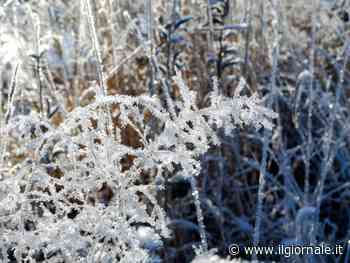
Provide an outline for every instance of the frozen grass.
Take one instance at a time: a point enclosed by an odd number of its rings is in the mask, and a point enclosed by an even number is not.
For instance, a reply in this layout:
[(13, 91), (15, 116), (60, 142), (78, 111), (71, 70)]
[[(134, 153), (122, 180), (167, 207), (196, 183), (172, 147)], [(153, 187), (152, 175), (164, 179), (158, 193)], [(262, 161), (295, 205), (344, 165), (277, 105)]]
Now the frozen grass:
[(286, 261), (283, 257), (251, 257), (239, 255), (245, 259), (229, 259), (229, 245), (316, 244), (323, 242), (331, 245), (340, 244), (344, 246), (344, 256), (293, 257), (294, 262), (346, 262), (350, 253), (346, 243), (350, 236), (349, 225), (349, 90), (349, 1), (308, 1), (150, 0), (129, 2), (124, 0), (30, 1), (9, 0), (0, 3), (0, 262), (240, 262), (244, 260)]

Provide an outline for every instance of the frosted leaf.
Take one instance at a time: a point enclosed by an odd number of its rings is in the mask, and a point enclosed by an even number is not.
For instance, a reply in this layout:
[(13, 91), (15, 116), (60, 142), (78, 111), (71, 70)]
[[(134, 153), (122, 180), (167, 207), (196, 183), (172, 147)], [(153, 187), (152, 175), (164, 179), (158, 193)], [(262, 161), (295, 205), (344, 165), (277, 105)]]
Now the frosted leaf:
[(229, 134), (234, 127), (230, 121), (239, 126), (246, 125), (250, 125), (256, 128), (264, 127), (264, 128), (269, 130), (273, 128), (272, 120), (277, 118), (277, 114), (271, 110), (262, 106), (261, 105), (263, 100), (258, 99), (256, 94), (254, 94), (250, 97), (244, 96), (236, 96), (231, 99), (226, 97), (220, 96), (215, 96), (213, 93), (211, 99), (212, 103), (211, 106), (207, 108), (201, 110), (204, 115), (210, 117), (209, 122), (216, 125), (218, 128), (225, 127), (225, 131)]

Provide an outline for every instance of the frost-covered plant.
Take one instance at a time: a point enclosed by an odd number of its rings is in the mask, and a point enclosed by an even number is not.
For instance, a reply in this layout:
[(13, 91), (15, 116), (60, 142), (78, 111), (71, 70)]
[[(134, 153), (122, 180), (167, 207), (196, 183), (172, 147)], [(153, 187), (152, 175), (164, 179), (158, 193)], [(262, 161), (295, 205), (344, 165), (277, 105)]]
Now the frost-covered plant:
[[(40, 252), (47, 258), (56, 253), (70, 261), (78, 262), (84, 258), (90, 262), (107, 262), (118, 259), (122, 262), (146, 262), (147, 254), (137, 239), (137, 228), (144, 223), (155, 229), (157, 239), (168, 236), (167, 223), (163, 210), (158, 205), (154, 194), (157, 189), (157, 185), (135, 185), (141, 177), (152, 171), (161, 176), (166, 171), (173, 171), (177, 166), (185, 178), (193, 178), (200, 173), (199, 157), (205, 153), (211, 144), (219, 144), (215, 130), (230, 122), (267, 125), (269, 119), (276, 117), (271, 112), (259, 106), (255, 97), (242, 97), (238, 95), (231, 99), (213, 95), (213, 102), (208, 108), (198, 109), (194, 102), (195, 94), (189, 91), (179, 74), (174, 78), (180, 90), (182, 101), (178, 101), (176, 117), (165, 111), (159, 99), (147, 96), (134, 97), (121, 95), (111, 96), (98, 96), (95, 102), (71, 112), (57, 128), (33, 115), (12, 117), (5, 131), (31, 154), (17, 165), (15, 174), (6, 176), (3, 182), (5, 196), (1, 201), (2, 213), (6, 214), (2, 222), (3, 228), (2, 243), (6, 249), (13, 249), (17, 259), (24, 257), (32, 257)], [(112, 105), (118, 105), (117, 117), (120, 123), (106, 133), (104, 119), (99, 118), (101, 110)], [(134, 131), (140, 143), (137, 147), (123, 144), (121, 132), (128, 126)], [(197, 200), (197, 214), (201, 212), (198, 196), (194, 195)], [(126, 165), (122, 162), (126, 160), (130, 162)]]
[[(222, 260), (228, 256), (227, 244), (288, 243), (347, 242), (350, 236), (348, 215), (349, 179), (348, 107), (349, 61), (349, 1), (267, 1), (189, 0), (95, 1), (91, 0), (71, 1), (61, 0), (37, 1), (7, 0), (0, 5), (0, 261), (28, 262), (190, 262), (198, 250), (197, 260)], [(211, 251), (215, 246), (218, 257)]]
[[(8, 93), (9, 101), (6, 105), (8, 113), (2, 125), (2, 158), (9, 158), (5, 153), (12, 147), (18, 147), (17, 154), (23, 156), (17, 160), (12, 172), (3, 174), (1, 195), (1, 256), (4, 263), (14, 258), (18, 261), (24, 260), (78, 262), (147, 262), (153, 259), (162, 246), (162, 239), (169, 237), (166, 215), (155, 199), (160, 186), (152, 182), (146, 185), (140, 184), (142, 177), (152, 173), (159, 179), (167, 172), (180, 173), (191, 181), (201, 235), (203, 252), (208, 248), (200, 201), (195, 178), (200, 172), (200, 158), (212, 145), (220, 144), (215, 131), (223, 126), (228, 134), (235, 126), (244, 124), (271, 127), (270, 120), (275, 117), (271, 111), (259, 106), (260, 102), (256, 96), (249, 97), (241, 96), (238, 91), (232, 99), (212, 93), (210, 107), (199, 109), (196, 105), (195, 92), (189, 90), (178, 71), (173, 81), (180, 91), (180, 99), (176, 101), (172, 112), (168, 112), (161, 101), (154, 96), (143, 95), (134, 97), (125, 95), (108, 96), (102, 67), (97, 69), (101, 92), (97, 92), (95, 101), (83, 107), (77, 107), (65, 116), (64, 120), (55, 126), (44, 115), (41, 68), (37, 70), (37, 77), (36, 87), (39, 91), (39, 113), (13, 114), (13, 98), (19, 96), (16, 81), (12, 82), (12, 91)], [(86, 1), (90, 29), (94, 43), (98, 42), (95, 30), (91, 6)], [(149, 241), (140, 240), (140, 232), (146, 225), (153, 234)], [(124, 133), (125, 129), (133, 132), (134, 142), (130, 144)], [(100, 46), (94, 45), (98, 63), (102, 64)], [(13, 78), (17, 78), (23, 71), (16, 71)], [(40, 68), (40, 60), (34, 68)], [(39, 48), (40, 35), (36, 41)], [(150, 242), (156, 245), (150, 246)]]

